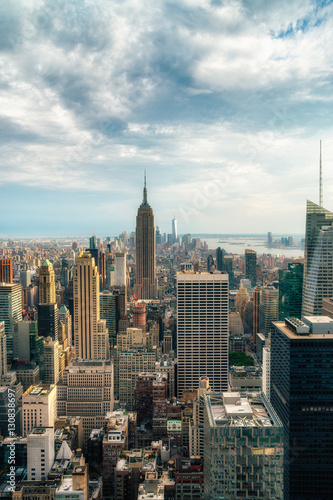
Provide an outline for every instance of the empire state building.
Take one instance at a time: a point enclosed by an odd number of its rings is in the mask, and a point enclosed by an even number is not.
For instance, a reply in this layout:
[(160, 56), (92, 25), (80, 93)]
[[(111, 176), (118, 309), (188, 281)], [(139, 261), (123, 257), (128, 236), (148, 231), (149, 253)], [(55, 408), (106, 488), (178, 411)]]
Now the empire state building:
[(141, 285), (140, 299), (153, 299), (157, 298), (156, 258), (155, 253), (155, 228), (153, 211), (148, 202), (147, 196), (146, 179), (145, 175), (143, 194), (143, 200), (138, 210), (136, 221), (136, 291), (138, 291)]

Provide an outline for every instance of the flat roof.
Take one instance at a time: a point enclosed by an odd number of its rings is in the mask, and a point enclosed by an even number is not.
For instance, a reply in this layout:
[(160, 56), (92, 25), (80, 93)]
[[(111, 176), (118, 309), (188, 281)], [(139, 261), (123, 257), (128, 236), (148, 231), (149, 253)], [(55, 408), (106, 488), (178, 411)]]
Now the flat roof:
[(39, 384), (37, 385), (32, 385), (25, 391), (24, 396), (30, 395), (31, 396), (45, 396), (49, 394), (55, 389), (56, 385), (52, 384), (51, 385), (45, 384)]
[(275, 327), (289, 338), (292, 340), (300, 340), (304, 341), (309, 340), (333, 340), (333, 335), (331, 334), (326, 333), (320, 334), (314, 334), (309, 332), (308, 334), (297, 334), (295, 333), (287, 327), (284, 321), (275, 321), (271, 323), (275, 326)]
[(317, 324), (333, 323), (333, 319), (327, 316), (305, 316), (304, 318), (308, 320), (308, 321), (312, 323)]
[(281, 422), (277, 422), (273, 410), (261, 394), (257, 395), (248, 394), (247, 397), (242, 397), (237, 393), (206, 393), (205, 398), (209, 407), (210, 422), (213, 427), (223, 426), (236, 427), (265, 427), (282, 426)]

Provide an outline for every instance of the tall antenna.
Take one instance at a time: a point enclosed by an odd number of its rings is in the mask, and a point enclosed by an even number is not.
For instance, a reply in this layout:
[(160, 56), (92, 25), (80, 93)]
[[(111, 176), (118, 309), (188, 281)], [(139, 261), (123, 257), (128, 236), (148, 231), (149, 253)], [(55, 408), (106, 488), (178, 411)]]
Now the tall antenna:
[(323, 194), (322, 177), (322, 142), (320, 139), (320, 176), (319, 193), (319, 204), (322, 208), (323, 204)]

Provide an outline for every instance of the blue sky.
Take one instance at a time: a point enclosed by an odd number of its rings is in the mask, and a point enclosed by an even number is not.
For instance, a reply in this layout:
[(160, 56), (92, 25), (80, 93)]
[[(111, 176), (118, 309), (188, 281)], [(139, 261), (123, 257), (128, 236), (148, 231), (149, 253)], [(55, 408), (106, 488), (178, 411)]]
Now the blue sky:
[(333, 210), (333, 180), (332, 107), (333, 95), (333, 6), (331, 1), (199, 0), (162, 1), (128, 0), (92, 0), (45, 2), (41, 0), (19, 0), (0, 4), (0, 237), (14, 236), (89, 235), (92, 229), (99, 236), (134, 230), (136, 212), (142, 196), (143, 172), (147, 169), (149, 199), (162, 232), (170, 232), (173, 213), (177, 216), (179, 232), (208, 233), (303, 233), (306, 199), (318, 200), (319, 139), (323, 140), (324, 206)]

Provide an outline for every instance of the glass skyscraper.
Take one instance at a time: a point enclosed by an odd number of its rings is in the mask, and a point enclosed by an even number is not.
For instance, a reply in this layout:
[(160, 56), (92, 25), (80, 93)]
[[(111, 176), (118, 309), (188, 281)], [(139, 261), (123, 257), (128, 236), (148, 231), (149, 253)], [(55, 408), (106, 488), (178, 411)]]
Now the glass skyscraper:
[(307, 203), (306, 224), (305, 245), (305, 254), (304, 275), (303, 292), (302, 315), (320, 315), (322, 312), (322, 299), (333, 295), (333, 213), (314, 203), (308, 200)]
[(301, 319), (302, 307), (302, 297), (303, 281), (304, 265), (300, 263), (292, 264), (294, 263), (288, 263), (288, 270), (279, 270), (279, 319), (284, 321), (284, 318), (293, 317)]
[(284, 426), (284, 448), (285, 452), (284, 469), (284, 500), (325, 500), (332, 497), (333, 487), (333, 435), (332, 431), (333, 411), (333, 320), (320, 316), (318, 317), (305, 317), (303, 322), (294, 318), (279, 322), (274, 322), (271, 334), (271, 372), (270, 401)]
[(257, 255), (255, 251), (250, 249), (246, 249), (245, 252), (245, 272), (246, 278), (251, 280), (252, 287), (256, 286), (257, 276), (256, 266), (257, 264)]

